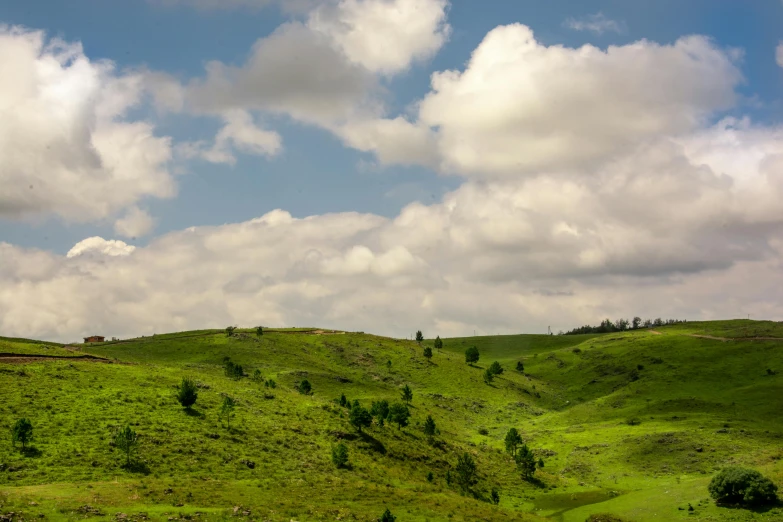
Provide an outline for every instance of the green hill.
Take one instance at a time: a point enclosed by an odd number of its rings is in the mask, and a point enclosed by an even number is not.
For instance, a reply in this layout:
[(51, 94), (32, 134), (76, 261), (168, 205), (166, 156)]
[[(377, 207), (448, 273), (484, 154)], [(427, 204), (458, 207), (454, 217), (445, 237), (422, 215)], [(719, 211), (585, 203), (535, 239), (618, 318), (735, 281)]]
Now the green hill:
[[(258, 339), (252, 330), (239, 329), (230, 338), (222, 329), (184, 332), (74, 347), (0, 337), (0, 354), (20, 354), (17, 358), (0, 357), (0, 444), (0, 513), (21, 513), (25, 520), (42, 516), (49, 520), (168, 519), (337, 520), (375, 521), (387, 507), (400, 521), (554, 520), (583, 522), (592, 513), (613, 513), (629, 520), (783, 520), (781, 508), (757, 512), (717, 507), (708, 498), (706, 486), (715, 470), (732, 463), (757, 468), (783, 488), (783, 341), (757, 338), (783, 338), (783, 324), (755, 320), (681, 324), (613, 334), (569, 336), (521, 335), (447, 339), (428, 362), (422, 348), (434, 345), (365, 334), (307, 329), (268, 330)], [(374, 400), (397, 402), (403, 385), (413, 388), (410, 426), (374, 425), (359, 432), (348, 423), (349, 410), (334, 402), (342, 394), (368, 408)], [(515, 426), (545, 464), (532, 482), (523, 480), (502, 442), (508, 428)], [(114, 430), (128, 423), (139, 433), (140, 447), (134, 472), (121, 468), (122, 456), (112, 444)], [(479, 481), (466, 493), (445, 475), (454, 476), (458, 457), (467, 451), (476, 461)], [(32, 449), (24, 453), (12, 446), (9, 428), (20, 417), (29, 417), (34, 427)], [(190, 413), (176, 403), (176, 387), (184, 376), (199, 383), (199, 399)], [(217, 417), (225, 394), (238, 401), (230, 431)], [(348, 447), (350, 467), (337, 469), (331, 460), (331, 449), (341, 441)], [(242, 365), (247, 376), (237, 381), (224, 375), (224, 357)], [(490, 385), (481, 376), (494, 360), (505, 369)], [(422, 430), (427, 415), (431, 415), (440, 431), (431, 442)], [(474, 366), (465, 363), (464, 350), (475, 345), (481, 354)], [(304, 378), (312, 384), (312, 395), (302, 395), (294, 387)], [(489, 502), (493, 487), (500, 492), (499, 506)], [(104, 360), (75, 358), (84, 352)], [(264, 380), (251, 379), (257, 369)], [(262, 384), (272, 378), (275, 389)]]

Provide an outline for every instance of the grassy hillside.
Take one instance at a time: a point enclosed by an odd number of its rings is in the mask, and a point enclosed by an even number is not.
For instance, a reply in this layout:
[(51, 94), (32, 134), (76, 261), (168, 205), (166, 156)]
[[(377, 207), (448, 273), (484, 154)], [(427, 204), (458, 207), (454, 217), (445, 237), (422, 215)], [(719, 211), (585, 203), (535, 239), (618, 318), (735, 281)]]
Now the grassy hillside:
[[(783, 324), (752, 321), (677, 324), (648, 331), (576, 336), (527, 335), (448, 339), (428, 363), (418, 343), (363, 334), (301, 329), (267, 331), (261, 339), (241, 328), (232, 338), (218, 330), (183, 332), (80, 347), (111, 362), (48, 360), (0, 361), (0, 423), (5, 433), (18, 417), (29, 417), (35, 427), (32, 452), (12, 448), (10, 435), (0, 436), (0, 513), (23, 512), (26, 520), (42, 515), (50, 520), (107, 520), (94, 511), (155, 519), (352, 520), (373, 521), (388, 507), (400, 521), (539, 520), (584, 521), (589, 514), (611, 512), (631, 520), (783, 520), (783, 509), (758, 512), (720, 508), (707, 501), (706, 486), (715, 470), (733, 462), (757, 468), (783, 487), (783, 341), (746, 339), (783, 336)], [(404, 384), (414, 389), (411, 424), (405, 428), (374, 425), (360, 433), (348, 423), (348, 411), (333, 401), (343, 394), (367, 407), (375, 400), (398, 401)], [(523, 481), (503, 447), (503, 435), (513, 425), (546, 462), (534, 483)], [(140, 436), (139, 462), (134, 472), (121, 469), (122, 457), (110, 444), (115, 428), (130, 423)], [(480, 481), (467, 496), (444, 479), (464, 451), (475, 457)], [(56, 344), (0, 339), (0, 353), (79, 354)], [(192, 412), (185, 412), (175, 400), (176, 386), (185, 375), (199, 382), (199, 398)], [(246, 375), (258, 370), (278, 385), (273, 390), (247, 377), (236, 381), (223, 375), (224, 356), (244, 366)], [(217, 418), (223, 394), (239, 401), (230, 430)], [(331, 461), (331, 448), (340, 441), (349, 447), (350, 468), (337, 470)], [(506, 371), (488, 385), (482, 379), (483, 370), (496, 359)], [(433, 417), (440, 431), (431, 444), (421, 429), (427, 414)], [(464, 350), (476, 345), (482, 355), (474, 366), (464, 363)], [(303, 378), (313, 384), (313, 395), (300, 395), (293, 387)], [(501, 491), (498, 507), (488, 501), (492, 487)], [(693, 336), (743, 337), (732, 342)], [(516, 361), (523, 361), (524, 372), (515, 371)]]

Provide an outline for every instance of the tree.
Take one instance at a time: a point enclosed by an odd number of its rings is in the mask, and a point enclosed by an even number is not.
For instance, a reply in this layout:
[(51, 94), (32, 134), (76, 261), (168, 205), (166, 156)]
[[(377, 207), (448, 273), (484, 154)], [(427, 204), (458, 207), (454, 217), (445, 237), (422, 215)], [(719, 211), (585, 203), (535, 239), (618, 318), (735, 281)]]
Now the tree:
[(396, 517), (390, 512), (388, 508), (387, 508), (378, 520), (378, 522), (394, 522), (396, 521)]
[(258, 326), (257, 328), (256, 326), (256, 333), (257, 337), (262, 337), (263, 335), (263, 328), (262, 326)]
[(490, 384), (493, 380), (495, 375), (490, 369), (486, 369), (483, 375), (483, 378), (485, 383)]
[(455, 470), (457, 475), (457, 481), (465, 492), (475, 483), (476, 477), (476, 465), (472, 457), (467, 453), (465, 453), (458, 458), (458, 462)]
[(539, 469), (544, 468), (544, 463), (543, 458), (539, 458), (537, 465)]
[(406, 384), (402, 389), (401, 396), (402, 400), (407, 404), (411, 402), (413, 397), (413, 393), (410, 387)]
[(114, 439), (115, 446), (121, 451), (126, 454), (126, 466), (130, 466), (132, 454), (138, 446), (138, 438), (136, 433), (128, 424), (124, 428), (116, 432)]
[(389, 404), (387, 400), (383, 400), (372, 403), (370, 412), (372, 416), (374, 416), (380, 426), (384, 426), (384, 421), (389, 417), (390, 411)]
[(234, 335), (234, 330), (235, 332), (236, 328), (235, 326), (230, 326), (225, 329), (225, 330), (228, 337), (230, 337)]
[(425, 434), (430, 438), (434, 436), (436, 432), (436, 425), (433, 418), (429, 414), (425, 421), (423, 429)]
[(536, 470), (536, 460), (532, 450), (531, 451), (525, 443), (518, 451), (515, 456), (515, 462), (524, 479), (530, 479), (534, 474)]
[(439, 353), (443, 346), (443, 343), (440, 337), (438, 336), (437, 336), (434, 342), (434, 348), (435, 346)]
[(178, 402), (185, 408), (189, 410), (195, 403), (198, 396), (196, 383), (191, 379), (187, 378), (183, 378), (180, 384), (177, 395)]
[(258, 382), (263, 382), (264, 380), (261, 372), (260, 369), (255, 369), (252, 377), (253, 381)]
[(245, 374), (242, 366), (231, 361), (229, 357), (224, 357), (224, 365), (225, 375), (230, 378), (237, 380), (241, 378)]
[(410, 416), (410, 412), (408, 408), (405, 404), (400, 403), (396, 403), (390, 406), (388, 419), (389, 421), (397, 424), (399, 429), (408, 425)]
[(632, 319), (631, 327), (632, 325), (632, 329), (639, 329), (641, 322), (642, 321), (640, 317), (636, 316)]
[(357, 404), (355, 404), (352, 408), (349, 416), (349, 420), (352, 425), (357, 428), (358, 431), (361, 432), (363, 427), (369, 427), (372, 422), (372, 416), (368, 410), (364, 408)]
[(225, 396), (223, 401), (221, 407), (219, 415), (220, 419), (225, 418), (227, 422), (227, 428), (230, 432), (230, 421), (232, 416), (234, 416), (234, 411), (236, 406), (236, 402), (233, 398), (229, 396)]
[(619, 319), (615, 322), (615, 329), (620, 331), (624, 331), (628, 329), (629, 323), (626, 319), (623, 318)]
[(14, 446), (19, 441), (22, 445), (22, 450), (26, 450), (26, 444), (32, 439), (33, 429), (31, 421), (26, 418), (21, 418), (16, 421), (12, 428), (12, 442)]
[(520, 372), (524, 372), (524, 365), (522, 361), (518, 361), (516, 365), (516, 370)]
[(513, 427), (508, 430), (504, 440), (507, 453), (508, 452), (515, 457), (518, 446), (522, 444), (522, 440), (521, 436), (516, 428)]
[(429, 471), (426, 476), (426, 480), (431, 483), (434, 479), (434, 475), (433, 475), (432, 471)]
[(432, 350), (430, 347), (425, 347), (423, 350), (423, 354), (425, 358), (427, 358), (428, 361), (430, 361), (433, 355)]
[(339, 401), (339, 405), (343, 407), (347, 407), (349, 403), (349, 402), (344, 393), (342, 393), (340, 398)]
[(418, 330), (415, 337), (416, 341), (420, 343), (421, 342), (424, 340), (423, 334), (422, 334), (421, 330)]
[(489, 370), (495, 375), (499, 375), (503, 373), (504, 370), (498, 361), (494, 361), (490, 366)]
[(649, 319), (645, 319), (643, 323), (644, 328), (650, 328), (652, 325), (652, 321)]
[(471, 364), (479, 361), (479, 353), (478, 348), (474, 346), (467, 349), (465, 353), (465, 359), (466, 363)]
[(391, 360), (387, 360), (386, 367), (387, 365), (387, 371), (389, 371), (391, 370), (392, 364)]
[(305, 380), (300, 381), (298, 385), (297, 384), (297, 389), (301, 394), (308, 395), (310, 394), (312, 390), (312, 386), (311, 385), (307, 379), (303, 379)]
[(657, 327), (658, 327), (663, 325), (663, 321), (661, 318), (657, 318), (653, 321), (653, 325)]
[(710, 494), (719, 504), (741, 504), (749, 506), (758, 506), (775, 503), (777, 499), (777, 486), (756, 470), (737, 467), (727, 467), (714, 476), (708, 487)]
[(348, 462), (348, 450), (346, 445), (340, 442), (337, 446), (333, 447), (332, 452), (332, 462), (337, 468), (341, 468), (346, 466)]
[(271, 388), (275, 388), (276, 387), (276, 383), (273, 379), (269, 378), (265, 383), (265, 387)]
[(445, 479), (447, 486), (450, 486), (451, 484), (451, 474), (450, 470), (447, 470), (445, 477)]
[(492, 488), (491, 493), (491, 499), (493, 504), (498, 505), (500, 500), (500, 496), (498, 491), (496, 488)]

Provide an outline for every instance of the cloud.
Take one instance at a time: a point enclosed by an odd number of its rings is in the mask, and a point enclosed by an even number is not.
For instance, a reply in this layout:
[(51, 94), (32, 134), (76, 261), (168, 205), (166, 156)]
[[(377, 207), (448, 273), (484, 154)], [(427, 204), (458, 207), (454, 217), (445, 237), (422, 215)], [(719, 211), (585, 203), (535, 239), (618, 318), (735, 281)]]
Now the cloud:
[(126, 212), (125, 216), (117, 220), (114, 225), (114, 232), (121, 236), (135, 238), (144, 236), (151, 232), (154, 227), (155, 221), (147, 212), (142, 210), (137, 207), (132, 207)]
[(309, 11), (322, 0), (148, 0), (151, 4), (156, 4), (167, 7), (172, 7), (180, 5), (206, 11), (217, 10), (235, 10), (239, 9), (258, 10), (273, 6), (279, 7), (283, 12), (291, 14), (301, 14)]
[(568, 174), (528, 176), (512, 179), (468, 181), (433, 204), (411, 203), (393, 218), (350, 212), (295, 218), (281, 209), (243, 223), (188, 229), (167, 234), (140, 248), (94, 237), (77, 244), (66, 257), (0, 244), (0, 330), (16, 335), (66, 340), (80, 337), (86, 327), (112, 335), (124, 336), (237, 323), (275, 325), (312, 324), (401, 336), (415, 329), (446, 335), (469, 334), (474, 328), (485, 333), (556, 330), (631, 314), (706, 319), (751, 315), (773, 317), (783, 312), (774, 290), (782, 282), (783, 212), (778, 203), (783, 195), (783, 129), (730, 118), (683, 138), (656, 141), (610, 160), (592, 177)]
[[(743, 79), (736, 65), (737, 52), (717, 48), (709, 39), (698, 36), (683, 37), (670, 46), (644, 40), (603, 50), (587, 45), (577, 48), (540, 44), (527, 26), (516, 24), (494, 28), (485, 36), (463, 71), (451, 70), (432, 73), (432, 89), (418, 104), (418, 119), (408, 124), (407, 134), (432, 132), (442, 173), (485, 178), (517, 177), (526, 174), (574, 169), (586, 173), (609, 158), (664, 136), (689, 133), (704, 126), (714, 115), (735, 105), (735, 88)], [(367, 136), (345, 134), (348, 143), (362, 150), (395, 150), (388, 158), (401, 162), (431, 161), (431, 156), (422, 153), (419, 140), (407, 140), (408, 147), (400, 147), (399, 133), (375, 132)]]
[(71, 258), (90, 253), (96, 253), (108, 256), (126, 256), (133, 252), (136, 247), (127, 244), (122, 241), (116, 240), (104, 240), (103, 238), (95, 236), (81, 241), (72, 247), (65, 257)]
[(627, 29), (625, 23), (609, 19), (602, 13), (598, 13), (586, 16), (580, 19), (570, 18), (564, 21), (563, 25), (568, 28), (578, 31), (589, 31), (599, 35), (607, 32), (624, 33)]
[(248, 154), (264, 156), (273, 156), (279, 154), (282, 150), (282, 138), (278, 133), (262, 129), (255, 125), (252, 115), (246, 111), (238, 110), (233, 110), (224, 112), (223, 117), (225, 124), (216, 135), (213, 145), (209, 148), (202, 142), (186, 142), (179, 145), (177, 149), (181, 156), (187, 158), (199, 157), (212, 163), (222, 163), (234, 165), (236, 161), (234, 150)]
[(776, 62), (778, 66), (783, 67), (783, 42), (780, 42), (776, 48)]
[(446, 22), (447, 0), (342, 0), (336, 4), (324, 3), (309, 14), (308, 28), (325, 35), (352, 61), (361, 65), (370, 71), (391, 74), (407, 69), (413, 61), (429, 59), (444, 45), (450, 34), (450, 27)]
[(170, 138), (156, 136), (150, 123), (127, 119), (128, 112), (138, 105), (143, 91), (141, 75), (117, 73), (111, 61), (92, 62), (84, 54), (80, 45), (55, 39), (47, 41), (43, 33), (16, 27), (0, 26), (0, 102), (0, 186), (0, 217), (15, 219), (55, 215), (72, 222), (98, 221), (131, 206), (146, 197), (169, 198), (175, 194), (175, 184), (167, 168), (171, 155)]

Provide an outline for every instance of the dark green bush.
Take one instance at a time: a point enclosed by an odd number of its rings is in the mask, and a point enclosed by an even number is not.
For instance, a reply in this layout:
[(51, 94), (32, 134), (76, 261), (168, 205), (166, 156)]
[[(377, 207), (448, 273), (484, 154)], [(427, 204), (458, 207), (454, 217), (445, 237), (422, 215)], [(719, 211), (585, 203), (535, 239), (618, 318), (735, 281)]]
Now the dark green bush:
[(750, 506), (757, 506), (775, 503), (777, 499), (777, 486), (757, 471), (751, 469), (736, 467), (728, 467), (720, 471), (711, 481), (708, 487), (711, 496), (717, 503), (728, 504), (740, 504)]
[(332, 461), (336, 467), (341, 468), (346, 466), (348, 462), (348, 450), (345, 444), (340, 443), (332, 449)]

